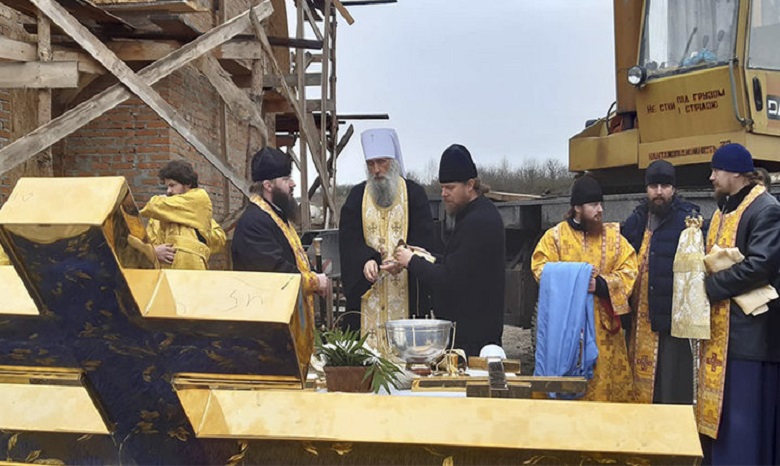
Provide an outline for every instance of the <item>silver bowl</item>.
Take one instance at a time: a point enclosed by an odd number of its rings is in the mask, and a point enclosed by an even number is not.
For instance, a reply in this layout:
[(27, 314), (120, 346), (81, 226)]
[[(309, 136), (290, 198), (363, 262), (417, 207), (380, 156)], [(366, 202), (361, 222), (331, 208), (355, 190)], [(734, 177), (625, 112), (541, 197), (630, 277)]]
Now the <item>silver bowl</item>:
[(428, 319), (407, 319), (405, 320), (395, 320), (386, 322), (384, 326), (386, 333), (389, 348), (393, 355), (410, 363), (430, 363), (443, 354), (448, 347), (450, 331), (455, 326), (451, 321)]

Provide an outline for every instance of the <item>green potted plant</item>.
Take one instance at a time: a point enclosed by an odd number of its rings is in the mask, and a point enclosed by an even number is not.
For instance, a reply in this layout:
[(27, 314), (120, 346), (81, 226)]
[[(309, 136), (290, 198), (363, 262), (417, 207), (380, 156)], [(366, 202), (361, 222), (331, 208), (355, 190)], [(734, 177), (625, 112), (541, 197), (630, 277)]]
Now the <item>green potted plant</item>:
[(383, 386), (389, 393), (390, 385), (398, 387), (399, 383), (398, 376), (401, 372), (400, 368), (377, 353), (365, 344), (368, 334), (361, 337), (359, 331), (336, 329), (319, 332), (315, 334), (315, 348), (317, 357), (324, 363), (324, 369), (328, 391), (361, 392), (373, 391), (377, 393)]

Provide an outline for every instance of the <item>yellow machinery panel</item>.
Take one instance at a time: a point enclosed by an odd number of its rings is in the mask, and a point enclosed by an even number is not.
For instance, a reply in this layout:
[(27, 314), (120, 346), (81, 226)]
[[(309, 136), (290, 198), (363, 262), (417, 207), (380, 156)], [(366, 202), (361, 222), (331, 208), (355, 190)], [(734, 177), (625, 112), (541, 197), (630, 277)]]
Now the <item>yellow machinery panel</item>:
[(639, 133), (636, 129), (619, 132), (607, 135), (605, 120), (599, 120), (597, 123), (587, 128), (582, 132), (569, 140), (569, 171), (582, 171), (597, 168), (610, 168), (637, 164), (637, 150)]
[[(731, 86), (728, 67), (719, 67), (651, 81), (637, 93), (637, 115), (641, 142), (646, 143), (711, 134), (746, 131), (735, 117), (732, 99)], [(737, 72), (737, 89), (741, 88), (742, 84)]]
[[(757, 70), (750, 70), (746, 71), (750, 93), (752, 97), (751, 108), (752, 112), (751, 117), (753, 121), (753, 131), (757, 133), (778, 136), (780, 136), (780, 72), (775, 71)], [(757, 91), (761, 94), (756, 95)]]

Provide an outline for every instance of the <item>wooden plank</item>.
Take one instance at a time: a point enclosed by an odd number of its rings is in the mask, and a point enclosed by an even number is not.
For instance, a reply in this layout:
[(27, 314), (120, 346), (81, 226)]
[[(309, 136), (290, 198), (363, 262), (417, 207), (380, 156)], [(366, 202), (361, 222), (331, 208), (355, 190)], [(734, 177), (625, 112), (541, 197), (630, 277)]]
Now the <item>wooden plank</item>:
[[(38, 60), (37, 46), (33, 43), (15, 40), (0, 36), (0, 61), (18, 61), (29, 62)], [(79, 71), (87, 73), (102, 73), (106, 71), (100, 65), (90, 57), (82, 52), (64, 48), (54, 49), (50, 45), (49, 49), (53, 51), (52, 61), (79, 61)], [(38, 32), (43, 37), (42, 31)]]
[(122, 60), (126, 62), (139, 61), (156, 61), (178, 49), (181, 45), (178, 41), (170, 40), (167, 41), (163, 40), (158, 41), (148, 40), (117, 40), (115, 41), (106, 42), (107, 47)]
[[(322, 75), (319, 73), (307, 73), (304, 77), (304, 82), (306, 86), (320, 86), (322, 79)], [(279, 76), (275, 75), (266, 75), (263, 79), (263, 87), (280, 87), (281, 84)], [(294, 87), (298, 87), (298, 75), (290, 74), (285, 76), (285, 80), (288, 86)]]
[(35, 61), (37, 57), (36, 45), (30, 43), (11, 39), (0, 35), (0, 60), (9, 61)]
[[(51, 39), (51, 24), (48, 18), (38, 10), (37, 17), (38, 26), (37, 45), (37, 56), (41, 63), (47, 63), (50, 65), (53, 58)], [(38, 115), (37, 127), (49, 122), (52, 117), (52, 91), (50, 87), (38, 91)], [(47, 148), (37, 156), (37, 164), (45, 176), (53, 176), (53, 162), (51, 148)], [(78, 69), (78, 63), (76, 63), (76, 87), (78, 87), (79, 76)]]
[[(88, 1), (82, 0), (61, 0), (61, 6), (66, 10), (80, 18), (81, 20), (91, 22), (98, 26), (118, 28), (130, 33), (133, 29), (126, 21), (110, 13)], [(7, 6), (15, 9), (32, 17), (36, 17), (37, 13), (32, 3), (28, 0), (3, 0), (2, 3)]]
[(323, 35), (316, 23), (315, 18), (308, 4), (308, 1), (303, 1), (302, 4), (303, 10), (305, 14), (304, 15), (306, 19), (309, 23), (317, 39), (322, 42), (324, 39)]
[(120, 14), (134, 12), (144, 13), (149, 12), (160, 12), (180, 14), (182, 13), (207, 12), (211, 12), (211, 3), (207, 0), (168, 0), (120, 2), (113, 0), (92, 0), (93, 3), (100, 6), (104, 10)]
[[(354, 133), (354, 126), (350, 125), (344, 135), (336, 146), (335, 153), (335, 157), (333, 154), (328, 160), (328, 169), (332, 171), (337, 159), (350, 140)], [(308, 196), (310, 200), (314, 195), (321, 185), (321, 180), (318, 176), (313, 182), (308, 191)]]
[(538, 199), (542, 197), (542, 196), (530, 194), (515, 193), (495, 191), (491, 191), (485, 195), (492, 200), (501, 201), (508, 201), (506, 202), (516, 201)]
[(470, 383), (466, 385), (466, 393), (468, 398), (491, 398), (514, 399), (530, 399), (532, 395), (531, 384), (529, 383), (517, 383), (509, 385), (506, 390), (491, 390), (487, 383)]
[[(295, 71), (299, 79), (299, 85), (297, 89), (297, 95), (294, 97), (290, 94), (283, 95), (291, 105), (296, 103), (305, 110), (306, 93), (307, 89), (303, 84), (303, 75), (308, 67), (302, 65), (302, 60), (301, 49), (295, 50)], [(298, 133), (300, 140), (300, 179), (301, 191), (308, 185), (308, 140), (307, 134), (300, 129), (303, 124), (303, 120), (298, 119), (299, 123), (298, 128)], [(303, 231), (311, 229), (311, 204), (307, 196), (303, 196), (300, 203), (302, 226)], [(302, 39), (305, 35), (304, 24), (305, 18), (305, 14), (303, 10), (303, 2), (308, 0), (298, 0), (296, 7), (296, 39)], [(259, 23), (252, 22), (256, 31), (261, 31)], [(279, 76), (283, 75), (282, 71), (288, 72), (280, 68), (276, 71)], [(277, 120), (277, 130), (279, 125)]]
[[(132, 96), (130, 92), (121, 84), (116, 84), (53, 120), (11, 143), (0, 151), (0, 174), (4, 173), (25, 161), (42, 150), (49, 147)], [(215, 28), (158, 61), (144, 68), (139, 74), (148, 84), (154, 84), (195, 59), (244, 31), (250, 24), (249, 13), (254, 12), (258, 17), (267, 18), (272, 12), (270, 0), (265, 1), (222, 25)]]
[[(262, 86), (266, 89), (271, 90), (281, 87), (280, 78), (274, 74), (263, 76)], [(251, 87), (251, 76), (247, 75), (233, 75), (232, 80), (237, 87), (244, 89)], [(321, 73), (306, 73), (304, 80), (305, 86), (319, 86), (321, 81)], [(265, 107), (268, 113), (284, 113), (292, 111), (286, 100), (283, 100), (283, 105), (272, 105)], [(298, 80), (296, 75), (287, 75), (285, 79), (291, 88), (298, 88)]]
[(294, 151), (292, 146), (288, 146), (286, 150), (286, 152), (291, 158), (295, 164), (298, 168), (300, 171), (301, 164), (300, 160), (296, 153)]
[(340, 0), (333, 0), (333, 4), (339, 12), (344, 19), (346, 20), (349, 25), (352, 25), (355, 21), (345, 6), (341, 2)]
[(397, 3), (398, 0), (343, 0), (342, 3), (345, 6), (362, 6), (375, 5), (386, 4)]
[[(323, 9), (324, 30), (327, 40), (324, 41), (322, 54), (325, 58), (321, 65), (321, 69), (323, 76), (328, 77), (330, 63), (332, 56), (330, 48), (331, 30), (331, 20), (333, 4), (331, 0), (324, 0)], [(327, 114), (325, 110), (321, 110), (319, 128), (320, 132), (319, 137), (323, 148), (322, 152), (317, 155), (325, 165), (329, 181), (333, 175), (332, 167), (327, 166), (328, 145), (327, 132), (328, 134)], [(327, 78), (322, 80), (320, 92), (320, 108), (325, 109), (329, 107), (330, 114), (335, 114), (335, 101), (329, 99), (329, 86), (330, 82)], [(323, 196), (323, 228), (330, 228), (331, 217), (327, 215), (328, 211), (325, 199)], [(331, 187), (330, 183), (322, 185), (323, 192), (331, 191), (331, 196), (335, 197), (336, 193), (335, 186)], [(336, 210), (335, 201), (330, 210), (332, 212)]]
[[(518, 376), (516, 377), (507, 377), (507, 382), (509, 385), (518, 384), (530, 384), (532, 392), (584, 393), (587, 388), (587, 379), (580, 377), (547, 377), (525, 376)], [(489, 377), (483, 376), (466, 376), (448, 377), (434, 377), (415, 379), (412, 384), (412, 391), (426, 391), (449, 390), (453, 391), (464, 390), (469, 383), (487, 383)]]
[(200, 153), (238, 189), (248, 197), (250, 195), (247, 181), (236, 173), (198, 138), (193, 127), (166, 101), (148, 84), (107, 48), (104, 44), (62, 7), (52, 0), (30, 0), (47, 16), (113, 74), (126, 86), (149, 106)]
[(69, 49), (55, 49), (53, 53), (53, 61), (57, 62), (64, 61), (73, 61), (78, 62), (79, 73), (94, 74), (98, 75), (107, 73), (106, 72), (105, 68), (99, 63), (87, 54), (81, 51), (77, 51)]
[(14, 88), (18, 89), (31, 88), (78, 88), (78, 62), (43, 62), (35, 61), (22, 63), (0, 63), (0, 88)]
[(304, 39), (300, 38), (280, 37), (272, 37), (266, 36), (270, 45), (272, 46), (290, 48), (305, 49), (322, 50), (323, 42), (319, 40)]
[(222, 98), (227, 106), (237, 118), (259, 130), (264, 139), (268, 139), (268, 129), (263, 118), (261, 110), (259, 105), (251, 100), (248, 94), (243, 91), (234, 84), (228, 75), (213, 56), (207, 55), (198, 60), (197, 67), (209, 81)]
[(306, 103), (306, 112), (322, 112), (324, 108), (326, 112), (332, 112), (335, 110), (335, 106), (334, 102), (329, 100), (324, 102), (326, 103), (323, 108), (323, 100), (307, 100)]
[[(313, 153), (322, 154), (322, 147), (317, 136), (316, 127), (311, 114), (303, 112), (295, 96), (290, 88), (283, 79), (281, 80), (283, 93), (288, 99), (293, 108), (296, 115), (301, 123), (301, 131)], [(257, 15), (252, 12), (250, 18), (256, 37), (260, 40), (270, 59), (275, 71), (278, 76), (284, 76), (285, 74), (279, 67), (267, 38), (263, 30)], [(323, 162), (317, 157), (311, 158), (325, 186), (329, 184), (329, 177)], [(338, 223), (338, 213), (330, 193), (327, 189), (323, 190), (325, 199), (331, 207), (333, 211), (334, 220)]]

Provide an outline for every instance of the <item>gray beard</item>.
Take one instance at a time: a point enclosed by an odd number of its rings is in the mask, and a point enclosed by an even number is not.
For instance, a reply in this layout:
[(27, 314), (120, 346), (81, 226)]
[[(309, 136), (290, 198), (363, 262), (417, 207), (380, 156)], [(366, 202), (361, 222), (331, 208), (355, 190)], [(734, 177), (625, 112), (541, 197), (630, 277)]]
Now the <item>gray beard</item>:
[(376, 178), (369, 174), (367, 178), (367, 186), (371, 193), (375, 203), (382, 208), (386, 208), (391, 206), (397, 198), (398, 190), (398, 179), (400, 176), (400, 168), (396, 161), (392, 161), (388, 170), (383, 178)]

